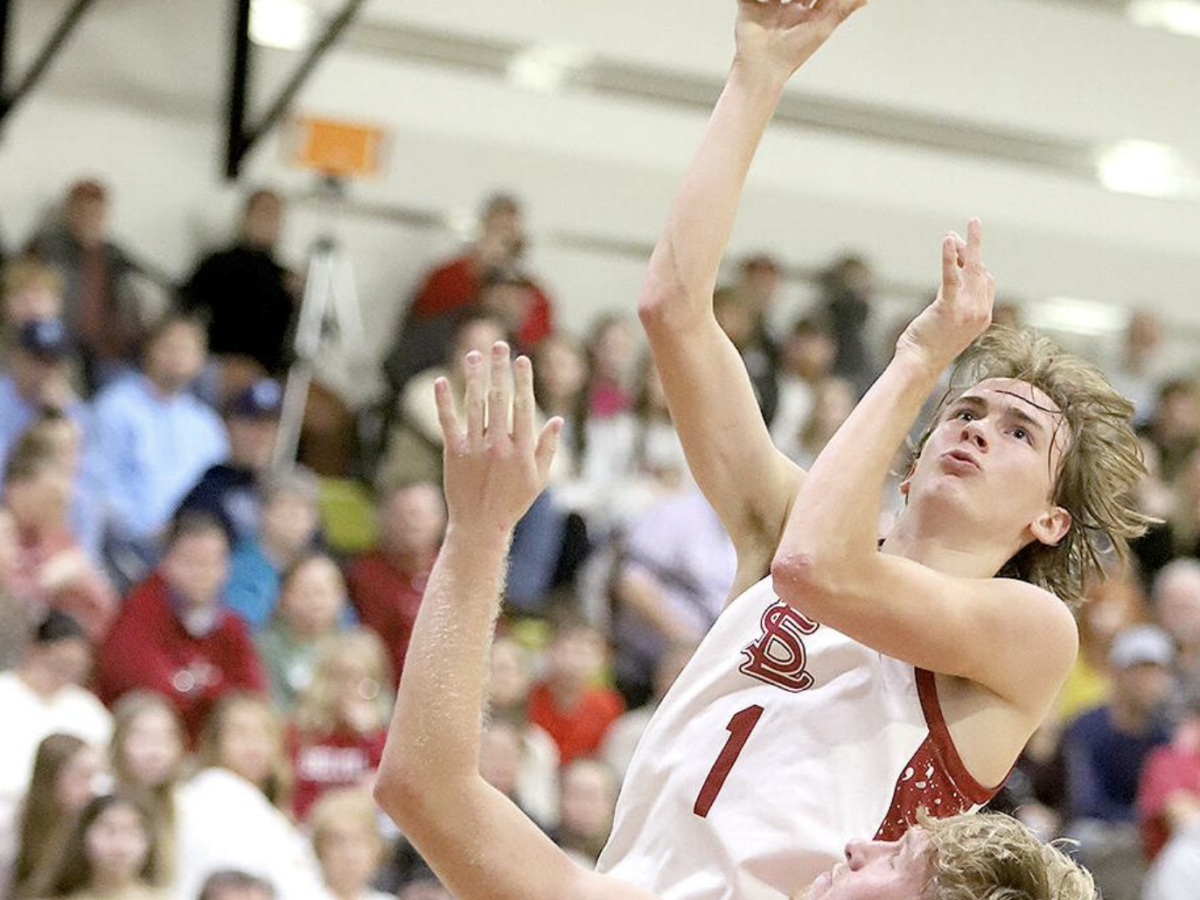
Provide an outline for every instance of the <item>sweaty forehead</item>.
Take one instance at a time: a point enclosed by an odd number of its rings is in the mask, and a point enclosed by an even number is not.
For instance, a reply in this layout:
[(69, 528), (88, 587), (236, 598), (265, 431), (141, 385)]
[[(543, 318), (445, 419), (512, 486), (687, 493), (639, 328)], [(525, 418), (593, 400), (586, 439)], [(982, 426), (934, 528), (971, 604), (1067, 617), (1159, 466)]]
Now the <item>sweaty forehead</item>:
[(973, 396), (1001, 406), (1014, 405), (1040, 420), (1050, 423), (1061, 417), (1061, 411), (1056, 403), (1040, 389), (1023, 380), (1010, 378), (990, 378), (978, 383), (964, 392), (962, 396)]

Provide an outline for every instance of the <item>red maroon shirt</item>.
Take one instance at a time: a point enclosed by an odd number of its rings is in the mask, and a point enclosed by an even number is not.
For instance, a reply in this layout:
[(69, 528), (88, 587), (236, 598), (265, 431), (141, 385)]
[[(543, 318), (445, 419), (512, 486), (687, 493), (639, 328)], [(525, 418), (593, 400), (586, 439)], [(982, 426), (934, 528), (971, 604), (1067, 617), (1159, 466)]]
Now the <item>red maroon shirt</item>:
[(290, 731), (288, 741), (294, 776), (293, 808), (298, 819), (304, 819), (313, 805), (325, 791), (335, 788), (358, 786), (379, 768), (387, 735), (386, 729), (364, 734), (340, 731), (317, 735), (305, 734), (294, 726)]
[(416, 574), (406, 574), (395, 567), (382, 552), (377, 550), (359, 558), (351, 565), (347, 577), (351, 598), (361, 622), (378, 634), (389, 651), (395, 683), (398, 684), (417, 615), (424, 593), (433, 558)]
[[(478, 295), (480, 283), (474, 259), (469, 255), (464, 255), (436, 268), (429, 274), (414, 298), (410, 312), (414, 319), (427, 319), (474, 302)], [(534, 282), (532, 286), (533, 300), (527, 317), (516, 337), (518, 344), (524, 347), (535, 346), (553, 330), (553, 309), (551, 300), (542, 288)]]
[(568, 711), (558, 707), (548, 686), (544, 683), (535, 686), (530, 695), (528, 707), (528, 719), (549, 733), (558, 747), (561, 765), (565, 766), (576, 759), (589, 756), (597, 751), (612, 724), (624, 711), (624, 703), (617, 691), (607, 688), (595, 688), (587, 690), (573, 709)]
[(97, 695), (109, 706), (130, 691), (141, 689), (157, 692), (170, 700), (182, 716), (191, 738), (195, 741), (212, 706), (223, 696), (237, 690), (265, 692), (266, 682), (262, 666), (243, 621), (223, 608), (216, 611), (215, 625), (206, 633), (198, 636), (189, 633), (172, 607), (166, 582), (158, 572), (153, 574), (130, 593), (97, 657), (95, 681)]
[(1148, 860), (1153, 860), (1167, 843), (1170, 833), (1166, 815), (1166, 806), (1178, 791), (1200, 796), (1200, 754), (1169, 745), (1152, 750), (1144, 764), (1138, 789), (1137, 808), (1145, 855)]

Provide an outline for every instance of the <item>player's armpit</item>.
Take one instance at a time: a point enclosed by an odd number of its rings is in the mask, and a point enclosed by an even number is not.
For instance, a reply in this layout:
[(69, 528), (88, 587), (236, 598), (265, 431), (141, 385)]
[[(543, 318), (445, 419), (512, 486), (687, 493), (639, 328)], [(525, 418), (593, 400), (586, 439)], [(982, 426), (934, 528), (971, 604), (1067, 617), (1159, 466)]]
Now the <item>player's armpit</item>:
[(1057, 597), (1033, 585), (1005, 578), (977, 579), (948, 575), (902, 557), (880, 553), (851, 569), (833, 565), (776, 564), (772, 570), (778, 595), (811, 618), (887, 655), (934, 672), (966, 678), (985, 687), (1037, 721), (1053, 701), (1074, 662), (1078, 648), (1078, 631), (1072, 614)]
[(770, 558), (781, 536), (790, 508), (805, 473), (774, 446), (761, 414), (742, 359), (711, 313), (682, 323), (643, 310), (642, 317), (675, 427), (679, 434), (691, 472), (734, 543), (740, 563), (749, 556)]

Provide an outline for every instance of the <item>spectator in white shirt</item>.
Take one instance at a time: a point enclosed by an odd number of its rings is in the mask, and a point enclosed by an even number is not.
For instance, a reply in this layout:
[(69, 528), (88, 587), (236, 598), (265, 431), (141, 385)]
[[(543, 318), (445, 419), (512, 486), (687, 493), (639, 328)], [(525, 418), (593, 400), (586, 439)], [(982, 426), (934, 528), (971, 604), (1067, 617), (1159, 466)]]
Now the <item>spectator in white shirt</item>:
[(96, 697), (80, 686), (91, 665), (92, 651), (82, 627), (74, 619), (59, 611), (51, 611), (37, 627), (16, 668), (0, 673), (0, 722), (4, 723), (4, 735), (0, 743), (0, 834), (10, 830), (17, 806), (28, 788), (38, 746), (46, 736), (56, 733), (72, 735), (97, 748), (107, 746), (112, 728), (111, 716)]

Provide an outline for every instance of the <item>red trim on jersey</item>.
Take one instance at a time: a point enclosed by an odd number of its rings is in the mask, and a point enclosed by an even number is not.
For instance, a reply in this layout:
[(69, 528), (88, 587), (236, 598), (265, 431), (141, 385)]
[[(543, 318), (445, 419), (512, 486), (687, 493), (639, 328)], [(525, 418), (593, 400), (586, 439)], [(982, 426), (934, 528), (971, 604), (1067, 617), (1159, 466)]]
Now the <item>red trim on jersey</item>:
[(916, 820), (917, 810), (923, 808), (933, 818), (943, 818), (967, 811), (990, 800), (999, 788), (985, 788), (968, 771), (954, 745), (939, 702), (934, 673), (916, 668), (915, 675), (919, 698), (929, 734), (905, 766), (896, 781), (891, 804), (875, 835), (875, 840), (898, 840)]
[(972, 804), (981, 805), (989, 801), (999, 790), (1003, 783), (990, 788), (982, 785), (972, 776), (963, 762), (950, 733), (941, 708), (934, 673), (924, 669), (915, 669), (918, 692), (924, 716), (939, 757), (946, 767), (948, 775), (955, 785)]

